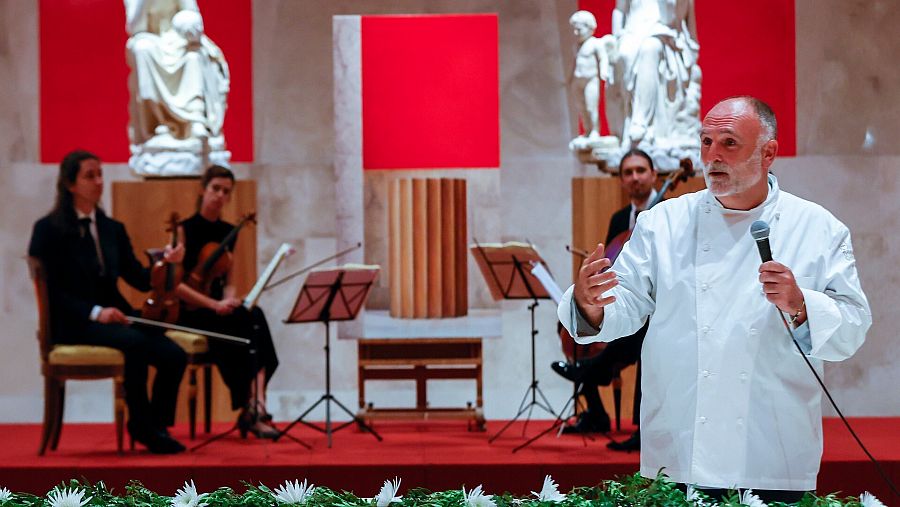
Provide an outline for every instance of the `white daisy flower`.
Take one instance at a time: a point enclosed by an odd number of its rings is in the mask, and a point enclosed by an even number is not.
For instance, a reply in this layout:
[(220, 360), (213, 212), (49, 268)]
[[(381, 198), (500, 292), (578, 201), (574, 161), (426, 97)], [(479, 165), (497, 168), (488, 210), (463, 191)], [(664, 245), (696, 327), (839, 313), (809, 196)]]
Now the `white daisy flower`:
[(209, 494), (198, 494), (194, 482), (192, 479), (190, 483), (185, 482), (184, 487), (178, 491), (172, 500), (172, 507), (204, 507), (208, 504), (199, 502)]
[(698, 507), (710, 507), (716, 504), (708, 502), (708, 499), (701, 497), (700, 491), (693, 486), (689, 484), (686, 490), (686, 500), (694, 505)]
[(560, 502), (565, 500), (567, 497), (559, 492), (557, 484), (555, 483), (550, 475), (546, 475), (540, 493), (530, 492), (534, 495), (537, 496), (539, 501)]
[(384, 484), (378, 494), (375, 498), (376, 502), (376, 507), (388, 507), (392, 502), (401, 500), (402, 496), (396, 496), (402, 479), (395, 477), (393, 481), (385, 480)]
[(48, 495), (48, 501), (51, 507), (82, 507), (88, 503), (92, 498), (91, 496), (84, 500), (85, 491), (74, 488), (70, 489), (64, 488), (62, 489), (53, 489)]
[(314, 489), (314, 485), (310, 484), (308, 486), (306, 478), (301, 484), (298, 480), (292, 481), (287, 481), (280, 487), (275, 489), (275, 499), (282, 504), (289, 504), (300, 505), (305, 504), (308, 499), (311, 495)]
[(887, 506), (883, 503), (873, 495), (867, 491), (860, 495), (860, 502), (863, 507), (885, 507)]
[(11, 491), (4, 487), (0, 489), (0, 503), (2, 503), (10, 500), (11, 498)]
[(496, 503), (492, 500), (493, 496), (484, 494), (482, 490), (482, 485), (479, 485), (467, 493), (464, 487), (462, 489), (463, 495), (465, 499), (465, 507), (496, 507)]
[(760, 499), (757, 495), (753, 494), (752, 489), (747, 489), (742, 492), (741, 497), (741, 504), (750, 507), (767, 507), (767, 504)]

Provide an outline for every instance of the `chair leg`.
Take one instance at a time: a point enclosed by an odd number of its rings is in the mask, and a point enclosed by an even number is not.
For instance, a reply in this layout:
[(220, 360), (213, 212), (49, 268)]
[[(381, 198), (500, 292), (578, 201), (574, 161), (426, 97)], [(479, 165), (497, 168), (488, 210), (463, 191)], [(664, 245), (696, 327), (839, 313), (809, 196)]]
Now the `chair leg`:
[(42, 457), (45, 453), (53, 430), (53, 426), (56, 424), (57, 418), (55, 411), (57, 405), (55, 397), (58, 393), (56, 386), (57, 381), (51, 377), (45, 376), (44, 381), (44, 411), (42, 433), (38, 454)]
[(58, 446), (61, 434), (65, 402), (65, 381), (61, 381), (57, 383), (56, 409), (56, 419), (53, 430), (50, 446), (51, 450), (55, 451)]
[(203, 366), (204, 372), (204, 432), (208, 434), (211, 430), (212, 400), (212, 364), (206, 364)]
[(622, 382), (621, 377), (617, 377), (612, 381), (613, 389), (613, 394), (614, 408), (616, 431), (621, 431), (621, 409), (622, 387)]
[[(116, 436), (117, 448), (117, 454), (123, 455), (123, 443), (125, 411), (126, 407), (125, 398), (124, 381), (122, 377), (114, 377), (114, 415)], [(131, 443), (132, 450), (134, 447), (134, 442), (132, 438)]]
[(196, 421), (197, 399), (197, 372), (198, 366), (194, 364), (189, 364), (188, 369), (189, 384), (188, 393), (189, 427), (189, 439), (194, 441), (196, 433)]

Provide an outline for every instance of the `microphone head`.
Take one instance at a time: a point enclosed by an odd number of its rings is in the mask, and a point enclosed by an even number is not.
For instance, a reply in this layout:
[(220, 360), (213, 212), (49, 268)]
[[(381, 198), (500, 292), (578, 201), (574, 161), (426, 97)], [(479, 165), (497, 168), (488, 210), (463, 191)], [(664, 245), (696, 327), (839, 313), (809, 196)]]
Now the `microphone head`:
[(750, 229), (751, 236), (757, 241), (766, 240), (769, 236), (770, 229), (769, 226), (766, 222), (761, 220), (756, 220), (758, 221), (753, 222)]

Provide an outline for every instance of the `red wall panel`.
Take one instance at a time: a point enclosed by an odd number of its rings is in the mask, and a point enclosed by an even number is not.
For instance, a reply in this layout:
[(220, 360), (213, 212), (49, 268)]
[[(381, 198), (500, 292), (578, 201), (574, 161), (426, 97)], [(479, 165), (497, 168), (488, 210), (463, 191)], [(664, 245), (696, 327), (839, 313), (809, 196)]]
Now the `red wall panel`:
[(494, 14), (481, 15), (364, 16), (361, 21), (363, 148), (363, 167), (368, 169), (500, 167), (498, 19)]
[[(752, 2), (739, 2), (715, 0), (696, 0), (696, 17), (700, 47), (700, 65), (703, 74), (701, 108), (702, 116), (720, 100), (735, 95), (753, 95), (768, 103), (775, 111), (779, 124), (779, 155), (796, 156), (795, 14), (793, 2), (781, 0), (759, 0)], [(579, 9), (590, 10), (597, 18), (598, 24), (597, 35), (611, 32), (611, 13), (615, 4), (615, 0), (579, 0)]]
[[(128, 98), (127, 78), (129, 70), (125, 61), (125, 44), (126, 40), (124, 7), (122, 0), (40, 0), (39, 8), (40, 52), (40, 122), (41, 162), (57, 163), (66, 152), (78, 147), (94, 151), (107, 162), (126, 162), (129, 155), (127, 134), (128, 116)], [(231, 87), (224, 129), (228, 146), (236, 162), (253, 161), (252, 58), (251, 0), (199, 0), (207, 35), (221, 47), (226, 56), (231, 72)]]

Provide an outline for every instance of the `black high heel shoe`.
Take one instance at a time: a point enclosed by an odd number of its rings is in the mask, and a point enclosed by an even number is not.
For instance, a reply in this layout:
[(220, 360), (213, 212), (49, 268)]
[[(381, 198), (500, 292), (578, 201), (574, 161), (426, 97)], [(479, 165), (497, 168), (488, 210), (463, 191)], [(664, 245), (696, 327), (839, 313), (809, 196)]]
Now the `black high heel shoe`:
[[(258, 438), (273, 439), (280, 435), (279, 431), (266, 423), (262, 416), (257, 416), (255, 412), (245, 408), (240, 414), (237, 423), (241, 438), (246, 439), (247, 433), (251, 433)], [(272, 420), (270, 415), (269, 420)]]

